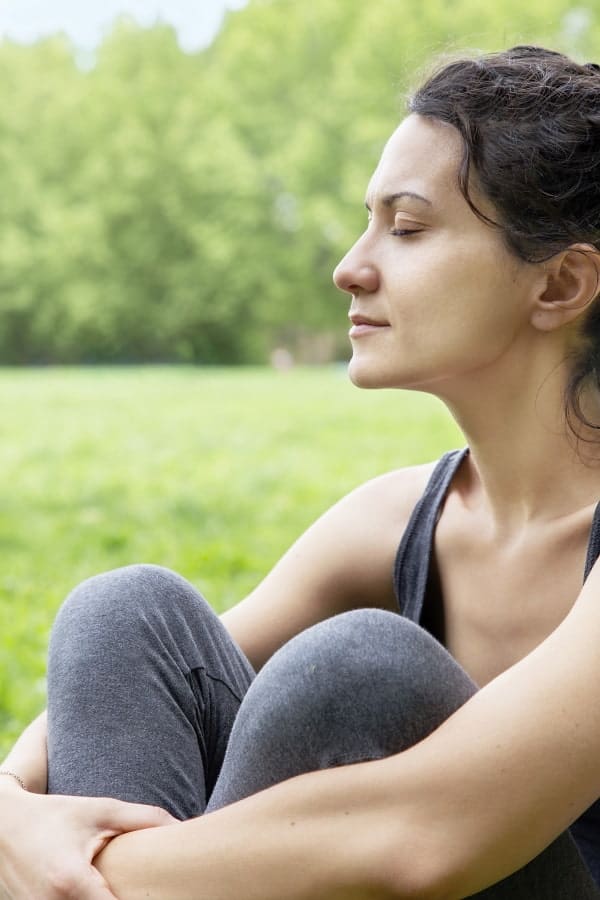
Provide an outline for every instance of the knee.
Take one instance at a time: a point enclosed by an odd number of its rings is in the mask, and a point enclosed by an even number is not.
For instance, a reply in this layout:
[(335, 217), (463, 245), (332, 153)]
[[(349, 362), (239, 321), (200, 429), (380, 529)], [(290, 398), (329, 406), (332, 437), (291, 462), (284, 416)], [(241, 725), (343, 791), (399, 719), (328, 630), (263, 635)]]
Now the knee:
[(475, 692), (475, 685), (441, 645), (423, 629), (400, 615), (376, 609), (362, 609), (335, 616), (302, 632), (281, 648), (262, 669), (248, 692), (240, 714), (252, 720), (252, 730), (286, 732), (290, 735), (315, 734), (335, 721), (342, 724), (345, 742), (351, 741), (354, 734), (362, 734), (368, 727), (386, 752), (395, 752), (419, 740), (451, 714)]
[(244, 702), (246, 709), (253, 707), (252, 716), (264, 708), (265, 716), (270, 717), (276, 707), (286, 715), (293, 715), (298, 711), (320, 718), (320, 708), (328, 705), (331, 697), (338, 703), (343, 693), (355, 694), (360, 685), (373, 682), (376, 669), (386, 670), (380, 643), (376, 652), (371, 652), (371, 645), (375, 642), (375, 634), (387, 635), (385, 626), (401, 617), (379, 610), (365, 609), (340, 614), (314, 625), (299, 633), (275, 652), (258, 674)]
[(453, 712), (475, 692), (476, 686), (448, 651), (425, 629), (401, 615), (378, 609), (362, 609), (349, 612), (322, 623), (313, 634), (307, 633), (307, 645), (316, 640), (318, 654), (329, 662), (327, 667), (336, 685), (346, 681), (351, 685), (354, 695), (359, 694), (365, 704), (375, 695), (383, 698), (383, 707), (393, 706), (395, 710), (418, 711), (432, 720), (441, 721)]
[(440, 657), (444, 660), (448, 655), (442, 646), (426, 631), (401, 615), (378, 609), (366, 608), (351, 611), (329, 618), (301, 632), (278, 651), (268, 664), (273, 677), (292, 671), (297, 682), (303, 677), (314, 683), (316, 679), (326, 685), (352, 684), (354, 691), (359, 684), (365, 684), (370, 688), (374, 683), (382, 687), (391, 681), (396, 693), (412, 689), (430, 676), (432, 666), (438, 666)]
[(390, 690), (395, 697), (409, 697), (415, 694), (427, 701), (430, 687), (437, 695), (440, 685), (446, 685), (465, 699), (473, 693), (474, 686), (466, 674), (441, 644), (427, 631), (402, 615), (379, 609), (366, 608), (347, 612), (324, 621), (300, 634), (283, 650), (301, 658), (317, 660), (315, 671), (320, 670), (331, 681), (338, 682), (347, 680), (354, 685), (365, 685), (367, 689)]
[(129, 634), (153, 623), (181, 615), (192, 609), (195, 616), (215, 616), (208, 604), (184, 578), (160, 565), (138, 564), (112, 570), (89, 578), (76, 587), (67, 598), (60, 609), (53, 627), (52, 642), (62, 639), (84, 640), (88, 634), (96, 641), (101, 640), (103, 635), (109, 640), (118, 635), (121, 643)]

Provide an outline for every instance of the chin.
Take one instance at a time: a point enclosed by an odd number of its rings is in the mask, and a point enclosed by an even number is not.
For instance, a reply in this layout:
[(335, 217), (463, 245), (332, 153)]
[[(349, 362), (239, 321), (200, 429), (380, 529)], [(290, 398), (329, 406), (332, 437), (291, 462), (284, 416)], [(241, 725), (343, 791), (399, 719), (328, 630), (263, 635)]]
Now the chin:
[(395, 389), (436, 393), (431, 379), (424, 378), (423, 373), (417, 372), (399, 371), (391, 367), (377, 366), (371, 362), (361, 361), (354, 357), (350, 361), (348, 367), (349, 380), (356, 386), (362, 389)]
[(348, 364), (348, 373), (350, 380), (355, 386), (365, 389), (371, 389), (395, 387), (398, 386), (390, 380), (389, 373), (385, 373), (379, 370), (375, 366), (361, 364), (353, 357)]

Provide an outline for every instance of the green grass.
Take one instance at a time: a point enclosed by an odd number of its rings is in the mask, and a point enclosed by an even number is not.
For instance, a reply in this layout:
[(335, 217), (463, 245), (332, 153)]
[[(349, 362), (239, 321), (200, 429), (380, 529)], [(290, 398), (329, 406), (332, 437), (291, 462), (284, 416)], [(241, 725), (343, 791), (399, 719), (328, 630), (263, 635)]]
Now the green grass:
[(350, 386), (343, 367), (276, 373), (266, 369), (123, 368), (101, 369), (0, 370), (2, 499), (0, 512), (0, 757), (23, 726), (44, 706), (45, 651), (52, 619), (65, 593), (80, 580), (99, 571), (133, 562), (155, 562), (174, 568), (198, 586), (220, 611), (246, 594), (304, 528), (339, 497), (366, 479), (396, 467), (435, 458), (445, 449), (462, 444), (459, 433), (438, 401), (422, 395), (389, 391), (365, 392)]

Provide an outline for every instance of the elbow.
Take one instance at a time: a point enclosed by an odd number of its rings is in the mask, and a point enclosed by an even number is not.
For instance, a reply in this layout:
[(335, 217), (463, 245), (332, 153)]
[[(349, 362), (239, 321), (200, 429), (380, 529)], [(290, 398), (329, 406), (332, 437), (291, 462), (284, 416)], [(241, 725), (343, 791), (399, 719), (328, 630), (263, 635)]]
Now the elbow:
[(386, 896), (393, 900), (455, 900), (466, 895), (457, 891), (456, 876), (447, 857), (431, 847), (417, 848), (413, 842), (404, 845), (398, 844), (393, 847), (388, 847), (386, 862), (379, 871), (385, 873)]
[(396, 874), (390, 886), (390, 900), (457, 900), (458, 895), (449, 888), (446, 880), (438, 876), (433, 867), (422, 866), (418, 871), (404, 872), (400, 875)]

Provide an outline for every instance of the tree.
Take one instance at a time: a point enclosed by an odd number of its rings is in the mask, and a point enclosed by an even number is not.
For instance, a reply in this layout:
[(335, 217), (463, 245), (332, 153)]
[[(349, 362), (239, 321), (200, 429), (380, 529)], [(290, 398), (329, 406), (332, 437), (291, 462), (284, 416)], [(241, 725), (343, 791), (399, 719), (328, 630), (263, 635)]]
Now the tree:
[(339, 334), (337, 353), (345, 352), (345, 310), (330, 282), (333, 266), (364, 226), (363, 193), (385, 139), (402, 115), (403, 95), (434, 55), (447, 48), (493, 49), (513, 43), (545, 43), (590, 58), (600, 54), (600, 43), (591, 8), (570, 9), (569, 0), (501, 0), (481, 17), (479, 0), (404, 0), (400, 11), (396, 0), (322, 0), (316, 5), (297, 0), (256, 0), (229, 17), (212, 47), (190, 56), (182, 52), (171, 27), (145, 29), (122, 19), (103, 43), (93, 67), (83, 72), (70, 45), (60, 37), (29, 47), (0, 44), (0, 72), (7, 100), (0, 109), (0, 363), (134, 361), (242, 362), (263, 360), (277, 342), (309, 342), (320, 333)]

